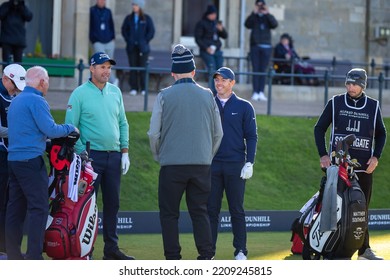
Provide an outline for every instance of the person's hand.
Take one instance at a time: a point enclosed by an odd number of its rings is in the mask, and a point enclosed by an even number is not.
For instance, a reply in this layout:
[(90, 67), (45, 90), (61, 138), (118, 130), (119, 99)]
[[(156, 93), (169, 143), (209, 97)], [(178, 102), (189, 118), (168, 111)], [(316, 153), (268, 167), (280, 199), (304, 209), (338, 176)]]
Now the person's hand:
[(374, 156), (370, 158), (367, 162), (368, 166), (366, 170), (366, 173), (371, 174), (376, 168), (378, 164), (378, 159)]
[(217, 30), (222, 31), (223, 31), (223, 25), (221, 21), (218, 21), (216, 25)]
[(130, 161), (128, 153), (122, 153), (121, 163), (122, 169), (122, 174), (124, 175), (128, 172), (130, 165)]
[(268, 14), (269, 12), (268, 8), (265, 4), (261, 4), (259, 8), (259, 12), (262, 14)]
[(246, 179), (250, 179), (252, 177), (253, 173), (253, 164), (250, 162), (246, 162), (241, 171), (241, 175), (240, 177), (245, 180)]
[(330, 155), (324, 155), (326, 156), (322, 156), (320, 159), (320, 165), (322, 169), (325, 169), (329, 167), (330, 165), (331, 167), (331, 160), (329, 156)]

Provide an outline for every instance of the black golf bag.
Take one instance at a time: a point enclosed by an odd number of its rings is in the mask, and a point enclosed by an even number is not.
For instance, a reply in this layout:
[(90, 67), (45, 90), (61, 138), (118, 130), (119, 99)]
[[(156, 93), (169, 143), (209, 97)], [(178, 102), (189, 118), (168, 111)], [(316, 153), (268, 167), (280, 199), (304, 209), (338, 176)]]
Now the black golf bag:
[(354, 134), (347, 136), (337, 144), (336, 152), (332, 156), (335, 164), (326, 170), (327, 175), (322, 180), (320, 189), (305, 205), (301, 210), (301, 216), (293, 223), (293, 229), (299, 236), (303, 242), (302, 257), (304, 259), (337, 259), (350, 259), (353, 255), (363, 244), (366, 230), (368, 226), (368, 220), (366, 208), (366, 200), (353, 169), (360, 164), (355, 160), (351, 160), (348, 152), (348, 148), (356, 138)]

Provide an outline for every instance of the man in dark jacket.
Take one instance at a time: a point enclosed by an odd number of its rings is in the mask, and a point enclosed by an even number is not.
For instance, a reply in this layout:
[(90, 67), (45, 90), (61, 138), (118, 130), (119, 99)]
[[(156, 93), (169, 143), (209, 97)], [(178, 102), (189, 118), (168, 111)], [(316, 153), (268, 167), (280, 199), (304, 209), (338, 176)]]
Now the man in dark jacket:
[[(90, 7), (90, 14), (89, 37), (90, 41), (93, 45), (94, 53), (103, 52), (107, 54), (110, 58), (114, 58), (115, 42), (115, 31), (113, 19), (111, 10), (106, 7), (106, 0), (96, 0), (96, 5)], [(114, 84), (118, 87), (118, 79), (116, 78), (115, 71), (111, 71), (109, 82)]]
[[(366, 95), (364, 91), (367, 83), (367, 75), (365, 70), (360, 68), (355, 68), (350, 70), (347, 74), (345, 83), (347, 92), (336, 96), (329, 100), (324, 110), (316, 123), (314, 130), (315, 141), (320, 158), (320, 162), (321, 168), (328, 168), (332, 163), (330, 156), (333, 150), (335, 152), (337, 140), (341, 139), (352, 132), (357, 138), (348, 150), (352, 159), (356, 159), (362, 167), (355, 169), (359, 182), (361, 188), (366, 198), (366, 206), (368, 211), (372, 191), (373, 173), (377, 165), (386, 141), (386, 129), (382, 117), (378, 101)], [(365, 260), (382, 260), (383, 258), (376, 255), (370, 247), (368, 230), (367, 228), (363, 245), (358, 251), (358, 259)], [(330, 143), (329, 151), (327, 152), (325, 141), (325, 135), (330, 123), (332, 128), (329, 141)]]
[(3, 129), (4, 134), (0, 136), (0, 260), (1, 258), (1, 252), (6, 252), (5, 241), (5, 223), (6, 211), (8, 200), (8, 182), (9, 178), (8, 173), (8, 123), (7, 119), (8, 109), (14, 96), (23, 90), (25, 86), (25, 79), (26, 71), (20, 64), (10, 64), (4, 68), (2, 79), (0, 81), (0, 124)]
[[(213, 5), (208, 5), (207, 9), (201, 20), (196, 24), (195, 31), (195, 38), (196, 42), (199, 47), (200, 55), (209, 71), (211, 73), (215, 72), (215, 70), (220, 68), (223, 64), (223, 53), (221, 49), (222, 43), (220, 38), (226, 39), (228, 37), (228, 33), (223, 26), (221, 21), (217, 21), (217, 8)], [(214, 83), (211, 77), (209, 81), (209, 86), (215, 94), (216, 93)]]
[(247, 240), (247, 236), (244, 205), (244, 197), (246, 180), (251, 179), (253, 172), (253, 165), (255, 160), (257, 141), (257, 128), (255, 111), (251, 103), (239, 97), (232, 91), (235, 84), (235, 73), (229, 68), (225, 67), (221, 67), (214, 74), (214, 80), (217, 93), (215, 99), (219, 109), (224, 134), (219, 148), (213, 159), (211, 167), (212, 178), (211, 182), (212, 186), (208, 202), (208, 212), (212, 231), (213, 249), (215, 255), (218, 232), (219, 216), (224, 192), (225, 191), (231, 218), (233, 236), (234, 258), (237, 260), (246, 260), (248, 251), (246, 246)]
[(26, 46), (26, 34), (25, 23), (31, 21), (33, 17), (32, 13), (25, 4), (24, 1), (16, 0), (10, 0), (4, 3), (0, 7), (0, 15), (1, 25), (0, 42), (2, 46), (2, 58), (4, 62), (10, 62), (10, 57), (12, 54), (14, 62), (22, 62), (23, 51)]
[[(250, 40), (250, 53), (252, 64), (252, 71), (257, 73), (262, 72), (266, 72), (272, 53), (271, 34), (271, 29), (275, 29), (278, 25), (276, 18), (271, 14), (269, 12), (264, 0), (255, 0), (255, 7), (252, 13), (247, 18), (245, 22), (245, 28), (251, 29)], [(253, 75), (253, 91), (252, 100), (257, 101), (268, 101), (264, 94), (265, 82), (265, 75)]]

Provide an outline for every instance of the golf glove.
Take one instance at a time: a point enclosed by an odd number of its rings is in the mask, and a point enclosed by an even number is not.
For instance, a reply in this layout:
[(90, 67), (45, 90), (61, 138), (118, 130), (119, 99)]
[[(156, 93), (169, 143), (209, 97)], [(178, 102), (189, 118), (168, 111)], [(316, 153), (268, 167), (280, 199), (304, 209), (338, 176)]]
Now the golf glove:
[(121, 163), (122, 169), (122, 174), (124, 175), (128, 172), (130, 165), (130, 161), (128, 153), (122, 153)]
[(250, 162), (246, 162), (241, 171), (241, 175), (240, 177), (245, 180), (246, 179), (250, 179), (252, 177), (253, 173), (253, 164)]

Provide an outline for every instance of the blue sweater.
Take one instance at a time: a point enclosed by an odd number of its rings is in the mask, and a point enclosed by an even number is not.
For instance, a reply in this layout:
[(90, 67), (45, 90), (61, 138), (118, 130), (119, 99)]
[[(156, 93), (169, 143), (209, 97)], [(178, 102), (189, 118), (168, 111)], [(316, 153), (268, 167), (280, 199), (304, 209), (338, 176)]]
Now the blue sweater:
[(220, 112), (223, 130), (223, 137), (218, 151), (213, 160), (219, 161), (242, 162), (249, 162), (254, 163), (255, 159), (258, 135), (257, 137), (257, 130), (256, 117), (254, 109), (250, 102), (238, 97), (237, 95), (233, 93), (226, 103), (224, 107), (221, 106), (221, 102), (215, 96)]
[(74, 126), (69, 124), (57, 125), (50, 113), (50, 109), (48, 104), (42, 95), (42, 93), (34, 88), (26, 86), (23, 92), (13, 98), (8, 113), (8, 128), (9, 137), (8, 160), (13, 161), (21, 161), (35, 158), (44, 154), (46, 147), (46, 139), (64, 137), (75, 130)]

